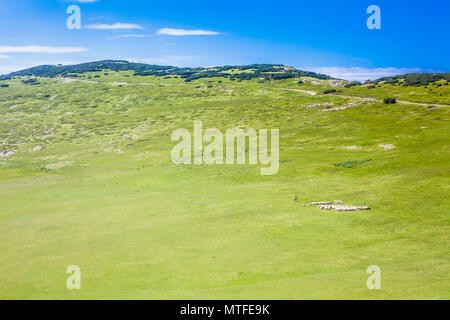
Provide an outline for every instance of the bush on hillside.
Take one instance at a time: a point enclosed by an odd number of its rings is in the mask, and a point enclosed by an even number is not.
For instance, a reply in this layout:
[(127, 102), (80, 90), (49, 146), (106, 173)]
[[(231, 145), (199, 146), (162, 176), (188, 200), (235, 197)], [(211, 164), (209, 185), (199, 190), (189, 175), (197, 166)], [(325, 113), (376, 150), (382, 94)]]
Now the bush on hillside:
[(357, 81), (353, 81), (343, 86), (346, 88), (349, 88), (354, 86), (358, 86), (362, 84), (361, 83)]
[(33, 85), (37, 85), (41, 83), (37, 82), (37, 80), (33, 78), (26, 80), (22, 80), (21, 82), (25, 84)]
[(384, 99), (383, 103), (388, 104), (395, 104), (396, 102), (396, 98), (387, 98), (385, 99)]

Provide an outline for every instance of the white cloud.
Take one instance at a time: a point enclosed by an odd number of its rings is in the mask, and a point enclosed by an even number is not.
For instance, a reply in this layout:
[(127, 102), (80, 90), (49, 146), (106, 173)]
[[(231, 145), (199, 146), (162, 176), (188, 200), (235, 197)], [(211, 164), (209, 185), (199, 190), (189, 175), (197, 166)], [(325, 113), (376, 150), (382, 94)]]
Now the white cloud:
[(122, 23), (118, 22), (120, 23), (110, 24), (94, 24), (85, 26), (85, 28), (89, 29), (104, 30), (108, 30), (127, 29), (142, 29), (144, 28), (136, 24)]
[(76, 0), (77, 2), (84, 3), (90, 3), (97, 2), (100, 0)]
[(0, 65), (0, 75), (6, 74), (20, 70), (24, 69), (26, 69), (21, 66), (13, 66), (7, 65), (9, 66), (4, 66)]
[(104, 19), (106, 17), (102, 16), (92, 16), (87, 19), (91, 21), (92, 21)]
[(150, 34), (123, 34), (121, 35), (120, 35), (112, 37), (108, 37), (107, 40), (111, 40), (125, 38), (142, 38), (151, 37), (154, 35)]
[(0, 54), (0, 59), (8, 59), (9, 57), (5, 55)]
[(89, 49), (82, 47), (58, 47), (46, 46), (30, 45), (28, 46), (0, 46), (0, 53), (70, 53), (88, 51)]
[(336, 78), (354, 81), (358, 81), (362, 82), (369, 79), (371, 80), (380, 78), (385, 77), (408, 73), (419, 73), (424, 71), (419, 68), (398, 68), (394, 67), (376, 68), (349, 67), (312, 67), (310, 68), (300, 68), (300, 69), (328, 75)]
[(181, 36), (185, 36), (206, 35), (217, 35), (221, 34), (219, 32), (204, 30), (194, 30), (178, 29), (166, 28), (162, 28), (157, 31), (157, 34), (160, 35)]

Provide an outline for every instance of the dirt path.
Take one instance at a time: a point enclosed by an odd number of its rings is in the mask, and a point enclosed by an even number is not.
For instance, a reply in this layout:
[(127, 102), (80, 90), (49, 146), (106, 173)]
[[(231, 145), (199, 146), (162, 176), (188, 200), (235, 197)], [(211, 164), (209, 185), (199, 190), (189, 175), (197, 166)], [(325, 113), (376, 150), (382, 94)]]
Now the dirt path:
[(280, 89), (281, 90), (288, 91), (292, 91), (305, 93), (311, 95), (317, 95), (317, 93), (312, 91), (303, 90), (299, 89), (282, 88), (276, 87), (272, 87), (266, 86), (266, 88)]
[[(449, 107), (450, 105), (443, 104), (437, 103), (416, 102), (402, 100), (398, 100), (395, 102), (402, 104), (416, 105), (425, 106), (432, 106)], [(329, 95), (355, 99), (360, 100), (378, 102), (382, 103), (383, 101), (382, 100), (370, 97), (363, 97), (346, 95), (336, 94), (329, 94)]]
[(401, 100), (397, 100), (397, 103), (408, 104), (416, 105), (429, 106), (449, 107), (450, 107), (450, 105), (435, 103), (431, 103), (413, 102)]
[(83, 79), (71, 78), (63, 78), (59, 77), (57, 78), (46, 78), (58, 81), (60, 81), (66, 83), (75, 82), (79, 82), (95, 84), (99, 84), (120, 85), (156, 85), (154, 86), (163, 85), (185, 85), (185, 83), (162, 83), (140, 82), (132, 82), (114, 81), (110, 82), (106, 81), (88, 80)]

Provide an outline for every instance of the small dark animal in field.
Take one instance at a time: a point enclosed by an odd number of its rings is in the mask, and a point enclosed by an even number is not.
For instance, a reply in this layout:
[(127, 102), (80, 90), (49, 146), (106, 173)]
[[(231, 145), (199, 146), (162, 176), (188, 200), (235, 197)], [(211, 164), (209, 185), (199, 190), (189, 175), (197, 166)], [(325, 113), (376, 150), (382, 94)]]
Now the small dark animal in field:
[(298, 201), (298, 200), (297, 196), (294, 196), (294, 201)]

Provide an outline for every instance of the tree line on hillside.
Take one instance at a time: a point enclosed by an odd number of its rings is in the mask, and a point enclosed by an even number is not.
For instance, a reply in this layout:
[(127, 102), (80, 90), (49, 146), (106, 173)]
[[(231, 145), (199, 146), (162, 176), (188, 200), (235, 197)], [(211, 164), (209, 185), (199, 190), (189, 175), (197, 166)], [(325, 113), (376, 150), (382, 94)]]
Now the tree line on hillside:
[(380, 78), (376, 80), (371, 81), (369, 80), (364, 83), (368, 84), (375, 85), (382, 83), (395, 85), (396, 84), (406, 86), (413, 86), (417, 87), (422, 86), (426, 86), (437, 81), (444, 80), (448, 83), (450, 80), (450, 73), (413, 73), (409, 74), (398, 75), (391, 77), (386, 77)]
[[(140, 63), (134, 63), (122, 60), (103, 60), (105, 61), (92, 62), (75, 65), (61, 66), (63, 65), (43, 65), (8, 74), (9, 75), (0, 76), (0, 80), (8, 80), (17, 77), (31, 76), (36, 77), (77, 77), (77, 75), (89, 72), (103, 72), (104, 70), (121, 71), (134, 71), (134, 76), (146, 76), (179, 77), (188, 82), (198, 79), (205, 78), (219, 77), (228, 78), (232, 80), (249, 80), (257, 78), (271, 79), (276, 80), (298, 77), (311, 77), (319, 79), (332, 79), (329, 76), (312, 72), (304, 71), (293, 68), (288, 68), (282, 65), (260, 64), (255, 64), (244, 66), (225, 66), (210, 68), (199, 67), (195, 68), (151, 65)], [(229, 70), (238, 71), (233, 73)]]
[[(0, 80), (9, 80), (15, 77), (80, 77), (82, 74), (92, 72), (103, 72), (106, 70), (117, 71), (134, 71), (133, 76), (158, 76), (166, 78), (179, 77), (187, 82), (204, 78), (220, 77), (238, 81), (255, 79), (270, 80), (277, 80), (301, 77), (310, 77), (320, 79), (333, 79), (327, 75), (304, 71), (278, 64), (254, 64), (243, 66), (224, 66), (209, 68), (198, 67), (194, 68), (153, 65), (129, 62), (124, 60), (105, 60), (101, 61), (91, 62), (74, 65), (43, 65), (0, 76)], [(445, 80), (444, 85), (448, 85), (450, 81), (450, 73), (413, 73), (396, 76), (380, 78), (376, 80), (367, 80), (365, 83), (371, 88), (381, 83), (394, 85), (413, 86), (426, 86), (441, 80)], [(347, 88), (362, 85), (357, 81), (353, 81), (343, 85)], [(438, 83), (437, 86), (443, 85)]]

